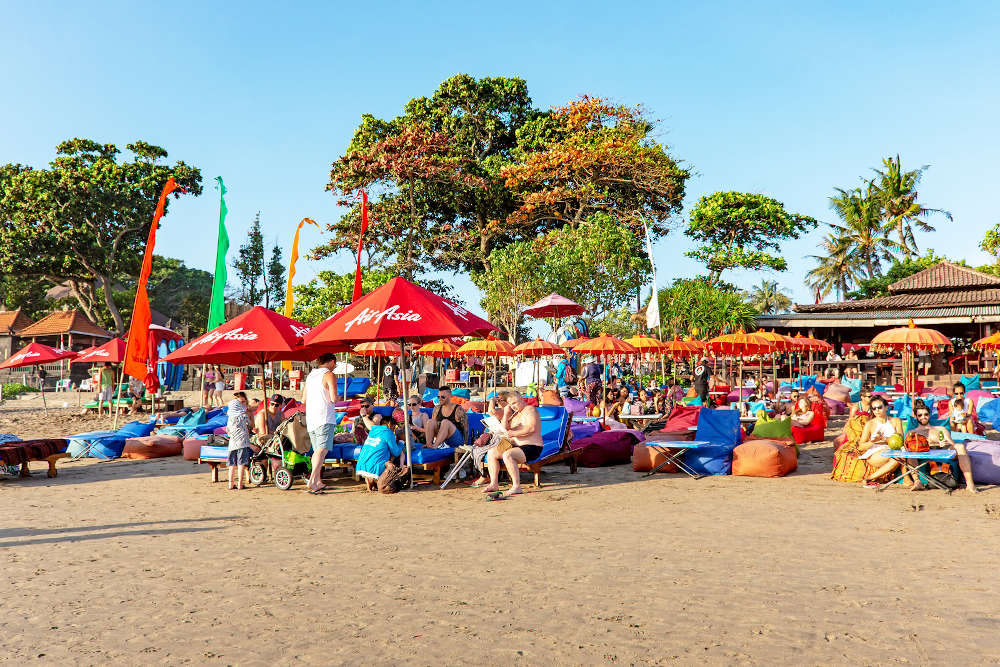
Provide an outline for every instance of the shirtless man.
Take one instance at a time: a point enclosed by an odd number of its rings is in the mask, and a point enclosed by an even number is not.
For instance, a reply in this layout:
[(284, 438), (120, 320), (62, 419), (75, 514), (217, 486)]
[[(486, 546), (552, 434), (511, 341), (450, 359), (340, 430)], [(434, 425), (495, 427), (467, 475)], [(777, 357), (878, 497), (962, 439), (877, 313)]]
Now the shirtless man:
[(541, 422), (537, 408), (527, 405), (519, 393), (511, 391), (501, 393), (500, 398), (501, 404), (505, 405), (502, 422), (506, 433), (506, 439), (513, 446), (500, 454), (500, 447), (491, 449), (487, 454), (487, 464), (490, 482), (483, 490), (484, 493), (495, 493), (499, 491), (498, 481), (501, 459), (512, 479), (512, 486), (503, 496), (508, 497), (522, 492), (518, 465), (537, 459), (542, 450)]
[[(967, 490), (971, 493), (977, 492), (972, 476), (971, 461), (964, 443), (955, 442), (946, 428), (930, 425), (931, 412), (923, 401), (914, 401), (913, 413), (918, 423), (918, 427), (909, 432), (925, 435), (931, 447), (952, 448), (956, 451), (959, 467), (963, 474)], [(917, 491), (924, 488), (918, 477), (911, 490)]]

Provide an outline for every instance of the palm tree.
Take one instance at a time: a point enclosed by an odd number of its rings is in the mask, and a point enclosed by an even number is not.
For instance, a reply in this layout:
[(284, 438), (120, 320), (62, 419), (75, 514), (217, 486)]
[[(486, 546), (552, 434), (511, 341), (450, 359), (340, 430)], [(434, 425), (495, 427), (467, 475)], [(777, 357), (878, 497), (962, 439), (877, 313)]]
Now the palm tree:
[(780, 312), (785, 312), (791, 307), (791, 300), (787, 295), (785, 290), (781, 289), (776, 281), (761, 280), (761, 284), (753, 288), (749, 296), (749, 300), (754, 309), (763, 314), (772, 314)]
[(951, 213), (944, 210), (925, 207), (917, 201), (918, 194), (917, 189), (924, 171), (928, 168), (928, 164), (916, 170), (902, 171), (899, 154), (894, 158), (883, 159), (883, 169), (873, 170), (879, 175), (878, 182), (874, 187), (882, 207), (881, 216), (885, 234), (895, 232), (905, 258), (910, 259), (918, 250), (914, 234), (914, 228), (929, 232), (934, 231), (934, 227), (922, 218), (931, 214), (940, 214), (945, 216), (949, 221), (953, 220)]
[(868, 278), (873, 278), (880, 268), (883, 260), (890, 261), (896, 252), (903, 250), (902, 244), (891, 239), (886, 234), (881, 221), (882, 205), (874, 184), (869, 183), (866, 191), (856, 188), (849, 191), (839, 188), (835, 188), (838, 194), (830, 199), (831, 207), (842, 220), (843, 224), (831, 224), (838, 239), (850, 253), (857, 253), (866, 271)]
[(812, 255), (808, 258), (815, 260), (818, 265), (806, 274), (806, 285), (820, 293), (821, 297), (825, 297), (832, 291), (836, 292), (837, 301), (841, 300), (850, 287), (854, 286), (862, 276), (860, 258), (857, 252), (835, 235), (830, 232), (820, 243), (820, 247), (826, 255)]

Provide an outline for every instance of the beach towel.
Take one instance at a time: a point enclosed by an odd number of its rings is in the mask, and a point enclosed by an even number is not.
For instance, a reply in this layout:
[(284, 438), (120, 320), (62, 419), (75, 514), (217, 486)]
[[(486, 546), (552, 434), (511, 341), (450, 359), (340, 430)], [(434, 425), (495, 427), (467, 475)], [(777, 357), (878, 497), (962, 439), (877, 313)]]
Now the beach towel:
[(781, 420), (763, 421), (758, 420), (751, 435), (756, 439), (792, 438), (792, 429), (790, 420), (786, 419), (779, 419)]

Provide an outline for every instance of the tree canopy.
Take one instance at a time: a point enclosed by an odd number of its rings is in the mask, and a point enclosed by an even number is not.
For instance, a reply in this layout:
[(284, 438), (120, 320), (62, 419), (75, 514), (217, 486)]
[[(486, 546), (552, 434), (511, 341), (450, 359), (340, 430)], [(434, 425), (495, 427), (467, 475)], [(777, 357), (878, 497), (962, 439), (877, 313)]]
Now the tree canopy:
[[(153, 212), (165, 182), (172, 177), (190, 194), (197, 195), (202, 192), (200, 170), (179, 161), (170, 166), (158, 163), (168, 155), (165, 149), (139, 140), (126, 146), (133, 159), (120, 159), (121, 152), (114, 144), (103, 144), (87, 139), (71, 139), (60, 144), (47, 170), (12, 164), (0, 166), (0, 262), (8, 273), (44, 278), (54, 284), (68, 283), (81, 309), (92, 319), (119, 333), (124, 330), (124, 322), (111, 290), (101, 289), (138, 272)], [(107, 319), (99, 315), (96, 309), (101, 301), (107, 312)], [(183, 193), (175, 190), (175, 199)]]
[(689, 334), (705, 339), (741, 329), (749, 331), (755, 328), (758, 313), (745, 299), (743, 294), (731, 285), (710, 283), (704, 278), (676, 279), (671, 286), (663, 288), (658, 293), (661, 323), (666, 332), (673, 334)]
[(781, 202), (760, 194), (733, 192), (718, 192), (700, 198), (692, 211), (685, 235), (703, 244), (685, 254), (704, 263), (709, 271), (708, 283), (715, 283), (724, 270), (739, 268), (755, 270), (764, 269), (783, 271), (787, 269), (787, 262), (780, 252), (782, 241), (796, 238), (817, 225), (816, 220), (808, 216), (787, 212)]

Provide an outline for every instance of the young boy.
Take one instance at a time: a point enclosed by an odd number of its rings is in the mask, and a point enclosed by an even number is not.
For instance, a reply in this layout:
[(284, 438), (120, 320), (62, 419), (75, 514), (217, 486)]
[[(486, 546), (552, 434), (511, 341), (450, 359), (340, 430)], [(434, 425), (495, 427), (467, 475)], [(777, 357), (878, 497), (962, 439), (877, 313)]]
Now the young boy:
[(243, 474), (249, 465), (253, 450), (250, 443), (250, 420), (247, 412), (248, 400), (245, 392), (235, 392), (233, 400), (229, 402), (227, 428), (229, 436), (228, 457), (228, 486), (230, 490), (234, 489), (233, 474), (234, 466), (237, 472), (236, 489), (240, 491), (243, 487)]

